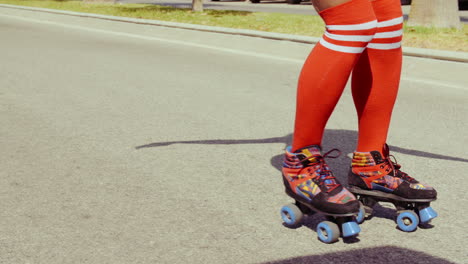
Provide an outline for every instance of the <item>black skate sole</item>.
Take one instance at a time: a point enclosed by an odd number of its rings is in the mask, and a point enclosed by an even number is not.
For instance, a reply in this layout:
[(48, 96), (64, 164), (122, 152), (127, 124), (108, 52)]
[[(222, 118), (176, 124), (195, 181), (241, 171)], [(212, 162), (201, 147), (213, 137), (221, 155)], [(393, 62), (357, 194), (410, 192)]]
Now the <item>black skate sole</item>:
[(377, 200), (384, 201), (397, 201), (413, 203), (426, 203), (431, 202), (436, 200), (436, 198), (430, 199), (410, 199), (399, 196), (392, 194), (376, 190), (366, 190), (356, 186), (349, 186), (348, 189), (351, 193), (355, 194), (368, 196), (376, 198)]
[(339, 217), (347, 217), (356, 216), (359, 212), (360, 211), (349, 213), (343, 214), (339, 214), (331, 213), (320, 210), (316, 208), (312, 205), (304, 198), (299, 196), (286, 187), (286, 194), (292, 198), (298, 203), (302, 206), (306, 207), (310, 210), (314, 212), (322, 214), (326, 216)]

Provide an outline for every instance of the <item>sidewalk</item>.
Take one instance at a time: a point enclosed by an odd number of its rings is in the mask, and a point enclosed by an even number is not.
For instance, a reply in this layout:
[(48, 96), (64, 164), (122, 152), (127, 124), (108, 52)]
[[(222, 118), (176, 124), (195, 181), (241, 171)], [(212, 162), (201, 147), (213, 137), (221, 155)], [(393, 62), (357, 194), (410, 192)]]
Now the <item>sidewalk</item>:
[[(204, 0), (204, 9), (223, 10), (229, 10), (246, 11), (259, 12), (282, 13), (294, 14), (311, 15), (318, 15), (312, 6), (310, 1), (302, 2), (301, 4), (295, 5), (288, 4), (284, 1), (262, 1), (257, 4), (253, 4), (248, 1), (218, 1)], [(120, 0), (116, 0), (117, 3), (138, 3), (162, 5), (180, 8), (191, 8), (192, 0)], [(468, 23), (468, 10), (460, 10), (459, 13), (461, 22)], [(406, 20), (407, 19), (411, 8), (411, 5), (402, 5), (402, 10)]]
[[(295, 5), (288, 4), (284, 1), (262, 1), (257, 4), (253, 4), (248, 1), (218, 1), (204, 0), (204, 9), (223, 10), (234, 10), (243, 11), (288, 13), (292, 14), (317, 15), (317, 14), (312, 6), (310, 1), (303, 1), (301, 4)], [(181, 8), (191, 8), (192, 0), (117, 0), (116, 3), (139, 3), (163, 5)], [(467, 23), (468, 21), (468, 10), (460, 10), (459, 13), (462, 22)], [(406, 18), (409, 14), (411, 7), (410, 5), (402, 5), (402, 11)]]
[[(9, 8), (26, 10), (59, 14), (73, 16), (94, 18), (99, 19), (132, 23), (168, 27), (193, 30), (219, 33), (255, 37), (264, 38), (273, 40), (277, 40), (297, 42), (301, 43), (314, 44), (318, 42), (319, 38), (287, 34), (266, 32), (251, 30), (225, 28), (221, 27), (207, 26), (191, 24), (171, 22), (143, 19), (129, 18), (114, 16), (102, 15), (59, 10), (40, 8), (28, 7), (0, 4), (0, 8)], [(468, 53), (466, 52), (447, 51), (430, 49), (403, 47), (403, 52), (404, 56), (409, 56), (427, 58), (467, 63), (468, 61)]]

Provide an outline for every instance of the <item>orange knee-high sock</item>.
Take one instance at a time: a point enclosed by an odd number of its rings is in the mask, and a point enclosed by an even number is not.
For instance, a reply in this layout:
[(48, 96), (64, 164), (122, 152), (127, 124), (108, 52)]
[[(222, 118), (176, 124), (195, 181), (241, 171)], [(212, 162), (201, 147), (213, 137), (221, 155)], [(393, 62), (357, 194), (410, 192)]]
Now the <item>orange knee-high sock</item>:
[(322, 136), (327, 122), (341, 95), (351, 72), (359, 57), (376, 31), (376, 18), (369, 0), (352, 0), (343, 4), (324, 10), (319, 13), (326, 25), (326, 31), (305, 62), (298, 82), (295, 127), (292, 147), (293, 151), (312, 145), (321, 145)]
[(352, 92), (354, 101), (358, 115), (359, 123), (359, 131), (357, 152), (367, 152), (375, 150), (383, 151), (383, 147), (386, 141), (391, 117), (398, 90), (402, 65), (402, 52), (401, 45), (403, 20), (400, 0), (376, 0), (371, 2), (378, 21), (377, 32), (372, 40), (368, 45), (355, 67), (352, 77)]

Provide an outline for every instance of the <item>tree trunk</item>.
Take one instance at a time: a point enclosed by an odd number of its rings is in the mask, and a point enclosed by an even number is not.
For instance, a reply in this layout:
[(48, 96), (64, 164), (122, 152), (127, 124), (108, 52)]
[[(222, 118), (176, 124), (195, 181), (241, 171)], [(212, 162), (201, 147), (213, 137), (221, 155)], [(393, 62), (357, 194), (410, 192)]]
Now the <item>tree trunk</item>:
[(461, 26), (458, 8), (458, 0), (412, 0), (411, 8), (407, 25), (410, 26), (438, 27), (439, 28), (460, 28)]
[(192, 11), (195, 12), (203, 12), (203, 0), (192, 0)]

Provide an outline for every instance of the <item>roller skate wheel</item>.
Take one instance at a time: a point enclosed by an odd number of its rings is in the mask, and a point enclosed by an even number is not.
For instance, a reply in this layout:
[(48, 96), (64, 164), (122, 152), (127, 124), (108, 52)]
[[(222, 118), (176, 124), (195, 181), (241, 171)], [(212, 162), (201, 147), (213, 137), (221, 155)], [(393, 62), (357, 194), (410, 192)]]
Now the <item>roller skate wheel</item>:
[(284, 223), (287, 227), (295, 227), (300, 226), (301, 222), (302, 222), (303, 214), (301, 210), (299, 209), (297, 205), (293, 204), (288, 204), (290, 205), (286, 205), (281, 208), (281, 216)]
[(419, 216), (421, 224), (426, 224), (430, 222), (430, 221), (438, 216), (437, 212), (432, 208), (430, 207), (426, 207), (426, 208), (419, 210)]
[(413, 211), (407, 210), (398, 214), (396, 221), (398, 226), (402, 231), (409, 232), (415, 231), (419, 223), (419, 218), (417, 214)]
[(356, 222), (352, 221), (351, 222), (347, 222), (342, 225), (342, 236), (344, 237), (348, 237), (357, 236), (360, 232), (361, 230), (359, 226)]
[(364, 207), (361, 202), (359, 212), (356, 218), (356, 222), (359, 224), (361, 224), (365, 221), (366, 213)]
[(331, 243), (338, 241), (338, 239), (340, 235), (340, 231), (338, 225), (332, 222), (328, 221), (323, 221), (318, 224), (316, 229), (318, 236), (319, 240), (323, 242), (328, 244)]

